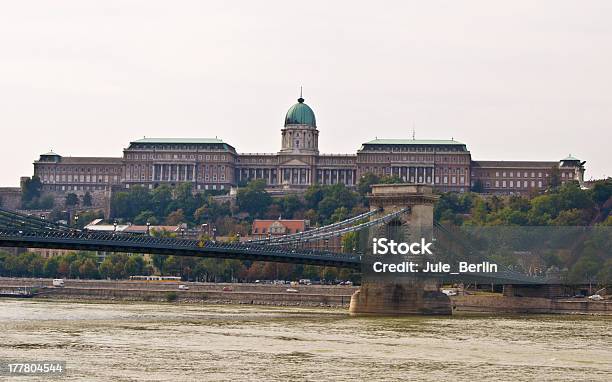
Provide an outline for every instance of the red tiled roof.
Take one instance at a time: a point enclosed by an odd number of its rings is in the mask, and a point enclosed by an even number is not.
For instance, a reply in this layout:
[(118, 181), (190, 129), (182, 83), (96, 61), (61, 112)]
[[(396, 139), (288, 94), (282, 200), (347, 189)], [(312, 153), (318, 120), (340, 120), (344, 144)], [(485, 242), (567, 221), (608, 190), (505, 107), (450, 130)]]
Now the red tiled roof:
[(257, 234), (265, 233), (269, 232), (270, 227), (272, 224), (277, 222), (284, 226), (287, 231), (286, 233), (290, 233), (303, 232), (306, 228), (306, 220), (260, 220), (258, 219), (253, 221), (252, 228), (252, 233)]

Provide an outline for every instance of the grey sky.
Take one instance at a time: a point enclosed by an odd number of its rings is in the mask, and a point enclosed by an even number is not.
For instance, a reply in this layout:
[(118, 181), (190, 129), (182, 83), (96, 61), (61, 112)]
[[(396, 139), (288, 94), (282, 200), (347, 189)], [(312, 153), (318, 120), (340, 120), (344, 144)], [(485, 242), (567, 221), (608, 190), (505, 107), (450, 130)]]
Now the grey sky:
[(315, 112), (320, 133), (320, 150), (327, 153), (354, 153), (362, 142), (375, 138), (409, 138), (414, 124), (417, 138), (447, 139), (451, 137), (466, 143), (474, 159), (556, 160), (571, 154), (587, 162), (586, 179), (612, 175), (610, 148), (612, 137), (612, 1), (444, 1), (357, 2), (353, 1), (98, 1), (72, 1), (4, 1), (0, 6), (0, 128), (2, 132), (0, 185), (17, 185), (20, 175), (32, 175), (32, 161), (50, 149), (67, 156), (120, 156), (130, 140), (144, 137), (220, 137), (242, 152), (274, 152), (280, 149), (280, 130), (286, 110), (294, 103), (303, 84), (305, 99)]

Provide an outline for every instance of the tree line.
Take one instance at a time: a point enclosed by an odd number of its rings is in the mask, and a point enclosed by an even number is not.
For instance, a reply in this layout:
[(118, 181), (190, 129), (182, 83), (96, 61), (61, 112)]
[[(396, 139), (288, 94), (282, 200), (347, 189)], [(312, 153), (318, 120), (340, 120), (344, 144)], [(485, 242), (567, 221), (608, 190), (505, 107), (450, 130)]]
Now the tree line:
[(10, 254), (5, 252), (0, 252), (0, 276), (9, 277), (16, 277), (90, 279), (126, 279), (130, 276), (159, 274), (177, 276), (189, 281), (222, 282), (253, 282), (257, 280), (296, 280), (304, 278), (333, 282), (337, 280), (345, 280), (358, 281), (358, 276), (353, 271), (326, 267), (219, 259), (156, 255), (146, 256), (135, 254), (113, 253), (106, 256), (103, 261), (98, 263), (96, 254), (91, 252), (77, 252), (45, 258), (39, 254), (33, 253)]

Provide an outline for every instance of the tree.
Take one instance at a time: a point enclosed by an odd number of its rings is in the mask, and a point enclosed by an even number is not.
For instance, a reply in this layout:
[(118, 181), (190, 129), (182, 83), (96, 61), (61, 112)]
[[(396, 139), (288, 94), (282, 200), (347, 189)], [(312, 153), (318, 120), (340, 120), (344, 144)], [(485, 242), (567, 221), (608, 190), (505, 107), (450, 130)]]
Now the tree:
[(152, 199), (148, 189), (141, 186), (133, 186), (127, 191), (123, 191), (113, 194), (111, 201), (111, 209), (113, 217), (116, 217), (128, 219), (132, 219), (141, 212), (148, 209), (151, 209)]
[(172, 190), (170, 186), (164, 184), (154, 189), (151, 193), (151, 202), (152, 210), (158, 218), (166, 216), (169, 211), (169, 207), (172, 200)]
[(318, 204), (322, 200), (324, 196), (324, 192), (322, 186), (318, 184), (313, 184), (307, 188), (304, 194), (304, 198), (306, 202), (306, 207), (310, 209), (316, 209)]
[(553, 189), (558, 187), (561, 183), (560, 169), (556, 166), (553, 166), (550, 170), (550, 175), (548, 183), (549, 189)]
[(331, 216), (330, 218), (332, 222), (338, 222), (347, 219), (349, 216), (349, 212), (347, 208), (345, 207), (338, 207)]
[(92, 206), (92, 197), (89, 191), (88, 191), (84, 194), (83, 199), (83, 206), (89, 207)]
[(167, 216), (166, 220), (166, 224), (171, 225), (178, 225), (185, 222), (185, 215), (182, 208), (177, 210), (172, 212)]
[(594, 203), (598, 205), (602, 205), (608, 201), (612, 196), (612, 178), (608, 178), (608, 179), (601, 181), (596, 182), (593, 186), (589, 192), (589, 196)]
[(56, 257), (51, 257), (45, 262), (43, 270), (45, 276), (51, 278), (53, 278), (57, 276), (59, 267), (58, 258)]
[(237, 204), (240, 211), (246, 212), (253, 217), (262, 217), (272, 201), (270, 195), (265, 191), (266, 181), (259, 179), (261, 180), (255, 180), (249, 183), (246, 187), (239, 190), (237, 196)]
[(73, 207), (78, 205), (79, 204), (79, 200), (77, 195), (74, 193), (70, 193), (66, 195), (65, 200), (65, 206), (68, 207)]
[[(84, 211), (79, 213), (79, 218), (77, 222), (76, 223), (76, 228), (78, 228), (82, 229), (82, 228), (96, 219), (100, 219), (104, 218), (104, 212), (101, 210), (90, 210), (88, 211)], [(65, 217), (66, 220), (69, 217)]]
[(38, 199), (38, 206), (33, 208), (38, 208), (40, 209), (47, 210), (52, 209), (55, 203), (55, 200), (52, 195), (45, 195)]
[(352, 232), (345, 234), (342, 238), (342, 246), (343, 252), (348, 253), (352, 253), (358, 249), (359, 247), (359, 232)]
[(143, 275), (145, 266), (143, 257), (140, 255), (132, 255), (126, 260), (124, 267), (124, 272), (126, 276), (139, 275)]
[(290, 219), (294, 217), (295, 212), (302, 208), (303, 204), (297, 196), (293, 194), (283, 197), (281, 202), (283, 214), (285, 217)]
[(106, 257), (99, 266), (99, 271), (100, 275), (104, 278), (113, 278), (114, 274), (114, 268), (112, 260), (108, 257)]
[(177, 186), (174, 191), (174, 200), (171, 204), (173, 209), (182, 209), (186, 216), (193, 216), (194, 212), (198, 208), (197, 201), (193, 194), (193, 187), (191, 183), (187, 182), (186, 183), (182, 183)]
[(22, 184), (21, 197), (22, 203), (24, 206), (37, 199), (41, 196), (42, 187), (42, 183), (37, 175), (25, 180)]
[(159, 273), (163, 273), (164, 269), (164, 264), (167, 257), (167, 256), (164, 255), (155, 254), (151, 255), (151, 257), (152, 263)]
[(82, 262), (82, 263), (79, 268), (79, 272), (82, 277), (88, 279), (94, 279), (99, 277), (98, 269), (93, 259), (87, 259)]
[(373, 173), (367, 171), (359, 180), (357, 186), (358, 193), (362, 196), (364, 196), (371, 192), (372, 185), (380, 183), (380, 178)]
[(150, 223), (151, 225), (155, 225), (159, 223), (153, 211), (149, 210), (147, 210), (140, 212), (134, 219), (134, 224), (145, 225), (143, 224)]
[(380, 184), (398, 184), (403, 183), (403, 181), (399, 176), (395, 175), (386, 175), (380, 178)]

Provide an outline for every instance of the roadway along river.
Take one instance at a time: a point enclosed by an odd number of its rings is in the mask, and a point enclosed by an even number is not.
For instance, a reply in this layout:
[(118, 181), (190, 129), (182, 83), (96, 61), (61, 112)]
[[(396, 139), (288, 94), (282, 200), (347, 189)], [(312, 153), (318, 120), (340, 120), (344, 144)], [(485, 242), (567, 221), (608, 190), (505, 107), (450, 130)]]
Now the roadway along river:
[(8, 300), (0, 300), (0, 359), (67, 361), (68, 376), (61, 380), (116, 381), (279, 380), (382, 380), (551, 380), (612, 380), (612, 318), (573, 316), (472, 316), (388, 318), (351, 318), (343, 310), (241, 306), (105, 303), (72, 303), (48, 301)]

